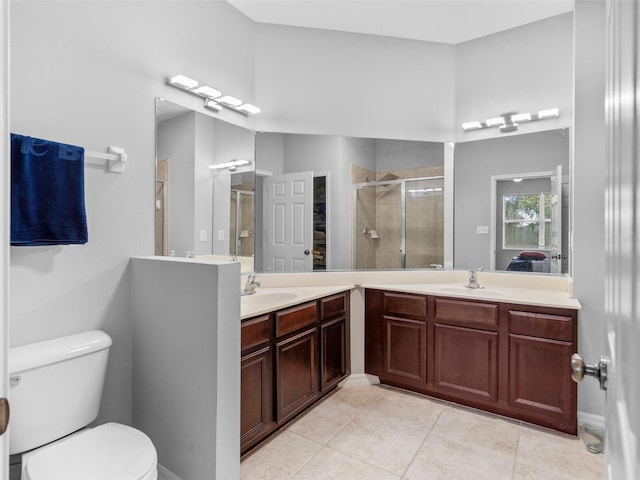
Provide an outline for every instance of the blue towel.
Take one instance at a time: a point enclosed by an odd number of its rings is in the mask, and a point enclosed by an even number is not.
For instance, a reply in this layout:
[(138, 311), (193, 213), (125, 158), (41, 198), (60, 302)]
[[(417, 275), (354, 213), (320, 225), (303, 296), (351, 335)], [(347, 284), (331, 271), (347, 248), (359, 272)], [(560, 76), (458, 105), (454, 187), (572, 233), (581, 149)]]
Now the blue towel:
[(84, 148), (15, 134), (11, 134), (11, 245), (22, 246), (84, 244), (88, 241), (84, 193)]

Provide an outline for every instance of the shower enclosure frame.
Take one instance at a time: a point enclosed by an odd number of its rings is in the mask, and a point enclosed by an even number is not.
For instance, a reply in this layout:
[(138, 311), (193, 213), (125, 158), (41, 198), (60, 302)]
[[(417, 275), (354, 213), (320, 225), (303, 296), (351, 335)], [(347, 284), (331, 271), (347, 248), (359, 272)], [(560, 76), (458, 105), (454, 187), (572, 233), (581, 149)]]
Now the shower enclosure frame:
[[(443, 174), (438, 176), (422, 177), (417, 177), (405, 179), (387, 180), (383, 180), (367, 182), (363, 182), (352, 184), (352, 200), (354, 219), (353, 225), (352, 250), (352, 268), (357, 269), (357, 238), (359, 228), (357, 218), (357, 193), (361, 188), (395, 185), (400, 185), (400, 228), (402, 235), (400, 243), (401, 257), (401, 269), (406, 269), (406, 254), (406, 191), (406, 182), (412, 182), (438, 180), (443, 180), (443, 195), (445, 195), (446, 180)], [(445, 216), (446, 214), (446, 206), (445, 208)]]
[[(240, 253), (240, 240), (241, 240), (239, 227), (241, 223), (241, 195), (248, 195), (255, 198), (255, 193), (256, 192), (231, 188), (230, 191), (230, 196), (235, 193), (235, 216), (234, 220), (235, 224), (234, 233), (234, 246), (232, 253), (230, 244), (230, 255), (237, 257)], [(254, 242), (255, 242), (254, 229), (249, 232), (250, 237), (254, 237)], [(253, 222), (255, 230), (255, 212), (254, 215), (254, 220)], [(255, 252), (255, 243), (254, 244), (254, 254)], [(230, 203), (234, 201), (233, 198)]]

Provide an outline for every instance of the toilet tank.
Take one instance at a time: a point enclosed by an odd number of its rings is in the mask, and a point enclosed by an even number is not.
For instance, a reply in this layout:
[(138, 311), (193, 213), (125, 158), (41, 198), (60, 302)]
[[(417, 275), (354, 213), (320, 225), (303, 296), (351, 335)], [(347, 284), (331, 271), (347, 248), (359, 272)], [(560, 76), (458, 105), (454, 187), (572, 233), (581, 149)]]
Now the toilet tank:
[(8, 358), (10, 377), (9, 399), (11, 407), (10, 430), (10, 455), (33, 449), (62, 437), (86, 426), (97, 418), (106, 370), (109, 350), (113, 340), (104, 332), (96, 330), (31, 344), (10, 348)]

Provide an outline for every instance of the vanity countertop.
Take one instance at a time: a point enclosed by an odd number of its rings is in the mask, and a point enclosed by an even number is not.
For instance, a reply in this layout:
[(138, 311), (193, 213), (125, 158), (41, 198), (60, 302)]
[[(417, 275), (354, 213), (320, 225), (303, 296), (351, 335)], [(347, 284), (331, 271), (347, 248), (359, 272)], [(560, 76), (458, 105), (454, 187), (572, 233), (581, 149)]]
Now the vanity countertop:
[(241, 296), (241, 319), (245, 319), (320, 298), (330, 295), (354, 289), (354, 285), (332, 285), (330, 286), (307, 286), (285, 287), (274, 287), (276, 288), (263, 287), (256, 289), (256, 294)]
[(425, 283), (423, 284), (379, 284), (363, 285), (361, 287), (409, 293), (414, 293), (467, 299), (475, 299), (480, 300), (558, 308), (580, 309), (581, 305), (578, 300), (569, 296), (567, 292), (526, 288), (518, 288), (486, 285), (483, 289), (475, 289), (465, 288), (462, 284), (442, 283)]

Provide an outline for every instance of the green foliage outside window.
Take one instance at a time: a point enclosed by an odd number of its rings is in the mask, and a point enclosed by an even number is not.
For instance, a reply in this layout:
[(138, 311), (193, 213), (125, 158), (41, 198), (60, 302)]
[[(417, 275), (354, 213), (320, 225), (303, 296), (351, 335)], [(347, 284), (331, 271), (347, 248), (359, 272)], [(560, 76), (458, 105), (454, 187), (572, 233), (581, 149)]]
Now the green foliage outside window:
[[(541, 204), (541, 194), (522, 194), (504, 195), (503, 200), (503, 212), (504, 232), (503, 243), (505, 248), (526, 248), (535, 249), (542, 248), (549, 249), (551, 233), (550, 225), (551, 217), (551, 193), (545, 193)], [(544, 245), (539, 244), (542, 236)]]

